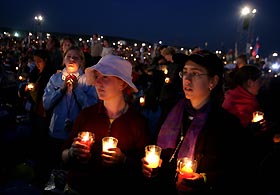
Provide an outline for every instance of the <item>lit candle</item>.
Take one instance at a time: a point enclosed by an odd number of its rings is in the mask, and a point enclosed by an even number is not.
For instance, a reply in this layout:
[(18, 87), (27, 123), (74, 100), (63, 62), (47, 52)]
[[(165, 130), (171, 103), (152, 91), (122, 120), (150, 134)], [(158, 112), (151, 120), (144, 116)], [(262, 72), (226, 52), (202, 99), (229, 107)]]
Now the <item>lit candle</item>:
[(181, 173), (182, 173), (184, 178), (189, 178), (193, 176), (193, 172), (194, 172), (192, 168), (192, 162), (190, 161), (188, 162), (186, 163), (188, 164), (183, 165), (183, 167), (181, 169)]
[(168, 77), (165, 78), (165, 83), (169, 83), (170, 82), (170, 78)]
[(27, 86), (29, 90), (32, 90), (34, 88), (34, 84), (33, 83), (29, 83)]
[(168, 69), (164, 66), (163, 70), (164, 74), (168, 74)]
[(146, 165), (150, 168), (157, 168), (159, 165), (160, 158), (159, 155), (154, 152), (153, 154), (152, 152), (146, 155), (146, 161), (150, 164)]
[(102, 150), (106, 152), (108, 152), (108, 149), (111, 148), (116, 148), (117, 146), (118, 140), (116, 138), (112, 137), (104, 137), (102, 140)]
[(141, 106), (144, 106), (145, 102), (145, 97), (141, 96), (143, 97), (140, 97), (139, 102)]
[(262, 120), (263, 120), (264, 116), (264, 113), (259, 111), (257, 111), (253, 113), (253, 117), (252, 122), (258, 122)]
[(80, 132), (78, 136), (81, 138), (81, 142), (84, 144), (89, 145), (87, 146), (91, 146), (92, 143), (93, 145), (94, 139), (94, 134), (92, 132), (88, 132), (86, 131), (84, 132)]
[(178, 159), (177, 170), (178, 168), (179, 173), (179, 177), (182, 178), (190, 178), (194, 176), (194, 174), (193, 174), (196, 170), (196, 162), (195, 160), (193, 161), (190, 159), (186, 157), (184, 158), (182, 158)]
[(147, 167), (148, 166), (150, 168), (157, 168), (159, 165), (161, 150), (162, 150), (161, 147), (154, 145), (149, 145), (145, 147), (145, 158), (148, 163)]

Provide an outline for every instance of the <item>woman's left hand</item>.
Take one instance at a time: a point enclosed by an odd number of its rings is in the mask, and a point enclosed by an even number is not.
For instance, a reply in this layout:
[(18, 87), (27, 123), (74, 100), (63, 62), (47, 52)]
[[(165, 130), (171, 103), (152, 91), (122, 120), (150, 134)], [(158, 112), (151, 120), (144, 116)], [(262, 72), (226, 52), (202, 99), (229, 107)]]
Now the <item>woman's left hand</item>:
[(201, 186), (198, 184), (202, 184), (204, 182), (204, 178), (201, 174), (197, 173), (193, 173), (191, 177), (187, 178), (184, 178), (183, 175), (182, 175), (178, 173), (178, 178), (176, 184), (177, 190), (179, 194), (184, 194), (190, 191), (194, 191), (192, 190), (197, 186)]

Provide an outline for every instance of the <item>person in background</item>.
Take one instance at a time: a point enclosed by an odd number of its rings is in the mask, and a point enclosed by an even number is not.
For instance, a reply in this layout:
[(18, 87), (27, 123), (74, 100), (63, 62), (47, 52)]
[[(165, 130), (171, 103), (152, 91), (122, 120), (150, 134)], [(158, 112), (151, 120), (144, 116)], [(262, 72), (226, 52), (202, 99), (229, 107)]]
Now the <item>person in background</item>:
[(17, 74), (17, 79), (21, 80), (25, 80), (28, 79), (30, 74), (31, 70), (29, 66), (27, 66), (28, 62), (28, 56), (20, 56), (19, 61), (19, 68)]
[(254, 110), (255, 111), (262, 111), (259, 103), (257, 97), (259, 91), (262, 85), (263, 80), (262, 79), (262, 72), (257, 66), (253, 65), (245, 65), (238, 70), (235, 74), (234, 82), (236, 87), (225, 92), (225, 96), (223, 104), (222, 103), (223, 108), (227, 110), (239, 118), (243, 126), (246, 127), (251, 123)]
[(35, 63), (36, 68), (32, 71), (25, 89), (29, 94), (31, 98), (29, 106), (27, 101), (26, 109), (30, 111), (31, 122), (34, 135), (34, 140), (37, 145), (41, 145), (42, 140), (45, 136), (47, 132), (47, 128), (46, 128), (49, 124), (49, 119), (45, 110), (43, 106), (43, 98), (44, 90), (50, 78), (54, 73), (51, 68), (49, 60), (49, 56), (47, 51), (43, 49), (33, 51), (33, 59)]
[(235, 73), (242, 67), (248, 64), (248, 60), (246, 54), (240, 54), (236, 59), (236, 64), (235, 68), (231, 70), (227, 70), (225, 73), (225, 77), (224, 80), (225, 78), (224, 87), (224, 91), (228, 91), (226, 90), (234, 88), (236, 87), (235, 83), (234, 79), (235, 81)]
[(236, 71), (234, 80), (236, 87), (225, 92), (225, 97), (222, 106), (231, 113), (238, 117), (241, 123), (245, 129), (245, 132), (251, 139), (248, 140), (248, 145), (252, 148), (250, 153), (252, 162), (251, 166), (255, 168), (253, 173), (255, 178), (260, 164), (263, 159), (268, 152), (272, 150), (273, 144), (273, 132), (271, 131), (270, 124), (266, 119), (266, 114), (264, 113), (264, 118), (258, 126), (252, 121), (253, 117), (253, 112), (258, 111), (265, 112), (260, 105), (259, 101), (257, 97), (262, 86), (263, 86), (264, 80), (262, 71), (255, 65), (244, 65)]
[[(148, 123), (147, 119), (127, 101), (127, 96), (139, 91), (132, 82), (132, 66), (129, 61), (125, 60), (119, 56), (108, 54), (102, 58), (97, 64), (86, 69), (85, 72), (88, 84), (93, 84), (96, 88), (100, 102), (81, 111), (75, 122), (70, 135), (63, 148), (62, 157), (64, 164), (69, 167), (68, 174), (67, 185), (65, 189), (65, 193), (77, 193), (81, 195), (88, 194), (93, 194), (101, 191), (105, 194), (126, 194), (137, 193), (142, 190), (141, 158), (144, 156), (145, 146), (149, 144)], [(77, 138), (78, 133), (82, 131), (89, 131), (95, 134), (95, 139), (92, 147), (82, 144), (81, 140)], [(110, 148), (108, 152), (102, 150), (102, 138), (108, 136), (112, 136), (118, 139), (117, 148)], [(104, 191), (104, 186), (108, 186), (105, 190)]]
[(90, 54), (90, 48), (88, 43), (86, 43), (88, 42), (84, 40), (83, 42), (82, 40), (82, 43), (81, 48), (84, 53), (86, 53)]
[(71, 46), (75, 46), (76, 45), (75, 41), (72, 37), (68, 36), (65, 36), (65, 38), (64, 36), (60, 42), (60, 45), (62, 53), (63, 55), (67, 50), (67, 49), (71, 47)]
[[(187, 55), (182, 53), (176, 52), (176, 50), (172, 47), (166, 47), (161, 50), (160, 51), (162, 56), (166, 59), (167, 63), (166, 66), (168, 71), (165, 78), (169, 78), (169, 80), (164, 82), (164, 84), (161, 88), (160, 96), (159, 99), (162, 110), (161, 117), (160, 115), (161, 120), (166, 117), (166, 116), (178, 100), (179, 99), (183, 97), (182, 83), (180, 78), (179, 76), (179, 72), (183, 69), (185, 62), (187, 58)], [(158, 124), (158, 129), (155, 131), (159, 131), (159, 128), (161, 124)]]
[(113, 48), (112, 48), (108, 39), (103, 39), (103, 48), (101, 53), (101, 57), (105, 57), (104, 56), (109, 54), (113, 54)]
[(99, 36), (98, 34), (93, 34), (92, 38), (91, 51), (92, 60), (93, 64), (95, 64), (100, 60), (102, 51), (103, 49), (102, 45), (99, 39), (98, 40)]
[[(182, 84), (185, 97), (179, 100), (172, 109), (164, 120), (158, 135), (156, 144), (162, 148), (161, 157), (161, 163), (156, 176), (151, 177), (152, 169), (148, 167), (148, 163), (144, 157), (142, 160), (142, 171), (144, 175), (149, 181), (146, 188), (149, 194), (158, 194), (162, 193), (169, 194), (225, 194), (236, 191), (242, 190), (246, 191), (246, 183), (240, 178), (240, 174), (247, 165), (247, 161), (245, 157), (244, 138), (242, 132), (243, 127), (240, 123), (238, 118), (222, 108), (223, 94), (223, 65), (222, 61), (217, 55), (206, 50), (201, 50), (189, 55), (181, 72)], [(176, 172), (177, 158), (186, 157), (197, 161), (197, 169), (192, 174), (192, 178), (183, 178), (181, 183), (176, 181), (183, 176)]]
[(51, 169), (61, 169), (61, 148), (63, 144), (68, 137), (74, 121), (81, 110), (93, 104), (97, 103), (98, 99), (95, 88), (92, 86), (86, 84), (84, 72), (84, 63), (85, 61), (83, 53), (79, 47), (75, 46), (71, 46), (64, 54), (64, 61), (65, 67), (62, 71), (55, 74), (51, 77), (45, 89), (43, 97), (43, 104), (45, 109), (50, 113), (51, 119), (49, 127), (48, 135), (46, 158), (47, 176), (49, 176)]
[[(76, 45), (75, 41), (72, 37), (68, 36), (63, 37), (60, 41), (60, 49), (62, 53), (63, 56), (64, 54), (68, 49), (69, 48), (72, 46), (75, 46)], [(61, 65), (64, 66), (64, 64)]]
[(46, 43), (46, 49), (49, 53), (50, 57), (50, 63), (52, 67), (55, 72), (62, 70), (64, 68), (63, 59), (63, 55), (60, 48), (60, 42), (58, 38), (54, 35), (50, 35), (47, 40)]
[(28, 143), (28, 158), (34, 163), (36, 175), (35, 176), (37, 182), (40, 178), (40, 174), (36, 174), (40, 172), (40, 168), (43, 163), (43, 154), (38, 152), (38, 150), (42, 151), (45, 146), (46, 140), (46, 136), (48, 131), (49, 119), (48, 115), (43, 106), (43, 98), (44, 90), (50, 78), (54, 74), (49, 60), (49, 56), (48, 52), (44, 49), (39, 49), (33, 51), (32, 56), (36, 66), (35, 67), (30, 74), (28, 79), (26, 83), (21, 86), (24, 90), (19, 90), (19, 95), (24, 101), (24, 106), (25, 110), (29, 113), (30, 122), (31, 126), (31, 133), (30, 140)]

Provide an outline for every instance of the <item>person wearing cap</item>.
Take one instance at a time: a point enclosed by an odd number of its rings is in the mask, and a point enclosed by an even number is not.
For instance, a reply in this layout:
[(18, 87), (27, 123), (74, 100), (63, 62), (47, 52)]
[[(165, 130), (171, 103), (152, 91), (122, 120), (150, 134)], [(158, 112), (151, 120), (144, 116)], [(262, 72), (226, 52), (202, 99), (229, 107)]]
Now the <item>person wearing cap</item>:
[[(134, 93), (138, 92), (138, 90), (132, 81), (132, 66), (130, 62), (117, 55), (108, 54), (100, 59), (97, 64), (85, 69), (87, 83), (95, 85), (100, 102), (81, 111), (75, 122), (71, 133), (63, 148), (62, 157), (65, 164), (69, 166), (69, 171), (67, 183), (65, 190), (69, 192), (77, 191), (80, 194), (93, 194), (98, 191), (104, 194), (131, 194), (130, 189), (141, 190), (143, 176), (141, 172), (141, 158), (144, 156), (145, 146), (150, 143), (148, 121), (142, 114), (127, 101), (126, 97)], [(77, 136), (80, 131), (89, 131), (93, 133), (95, 137), (95, 141), (91, 147), (82, 148)], [(102, 152), (102, 138), (107, 136), (114, 137), (118, 139), (117, 148), (111, 148), (109, 152)], [(107, 186), (106, 190), (103, 186)]]
[[(143, 175), (150, 179), (150, 186), (146, 188), (149, 194), (158, 194), (162, 193), (167, 194), (226, 194), (241, 188), (244, 184), (239, 174), (243, 171), (243, 166), (246, 167), (246, 160), (242, 152), (246, 150), (243, 147), (244, 139), (238, 137), (243, 128), (238, 118), (223, 109), (221, 105), (223, 100), (223, 64), (221, 59), (215, 54), (206, 50), (201, 50), (189, 55), (183, 68), (180, 73), (185, 97), (178, 101), (169, 113), (162, 123), (157, 139), (157, 145), (162, 148), (161, 157), (161, 164), (157, 176), (151, 177), (152, 168), (148, 168), (145, 158), (142, 158), (142, 171)], [(187, 157), (197, 162), (197, 166), (189, 179), (183, 178), (181, 173), (177, 172), (177, 159)], [(180, 177), (183, 182), (177, 182)]]

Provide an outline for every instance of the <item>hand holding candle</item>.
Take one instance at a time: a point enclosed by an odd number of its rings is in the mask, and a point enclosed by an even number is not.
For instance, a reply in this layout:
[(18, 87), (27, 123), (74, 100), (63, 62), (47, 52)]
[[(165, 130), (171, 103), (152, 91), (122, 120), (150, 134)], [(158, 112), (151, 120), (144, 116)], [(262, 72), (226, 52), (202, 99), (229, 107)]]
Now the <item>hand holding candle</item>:
[(177, 162), (177, 170), (179, 174), (180, 175), (184, 178), (189, 178), (193, 177), (193, 173), (196, 171), (197, 163), (195, 160), (192, 160), (187, 157), (183, 157), (185, 158), (179, 158)]
[(75, 138), (74, 142), (69, 150), (73, 152), (70, 152), (71, 156), (75, 156), (81, 163), (87, 163), (91, 157), (91, 147), (92, 145), (95, 141), (95, 137), (94, 133), (86, 131), (82, 131), (84, 132), (79, 132), (77, 138)]
[(80, 139), (82, 144), (88, 145), (90, 147), (94, 142), (94, 134), (92, 132), (84, 131), (83, 132), (79, 132), (78, 136)]
[(177, 188), (178, 189), (182, 191), (188, 191), (189, 187), (182, 183), (183, 179), (186, 179), (195, 178), (196, 171), (197, 165), (197, 161), (191, 159), (187, 157), (183, 157), (185, 158), (179, 158), (177, 161), (177, 165), (178, 179), (176, 184)]
[(148, 163), (147, 167), (151, 168), (153, 169), (152, 176), (152, 177), (156, 175), (157, 173), (157, 169), (159, 166), (161, 152), (162, 148), (158, 146), (154, 145), (149, 145), (145, 147), (145, 159)]
[[(119, 140), (114, 137), (104, 137), (102, 140), (102, 156), (101, 154), (103, 161), (103, 165), (108, 166), (109, 166), (118, 162), (120, 157), (122, 154), (119, 148), (117, 148), (118, 141)], [(113, 150), (110, 150), (111, 149)]]
[(117, 139), (113, 137), (104, 137), (102, 140), (102, 151), (107, 152), (109, 152), (109, 150), (107, 149), (111, 148), (115, 148), (117, 147), (118, 139)]

